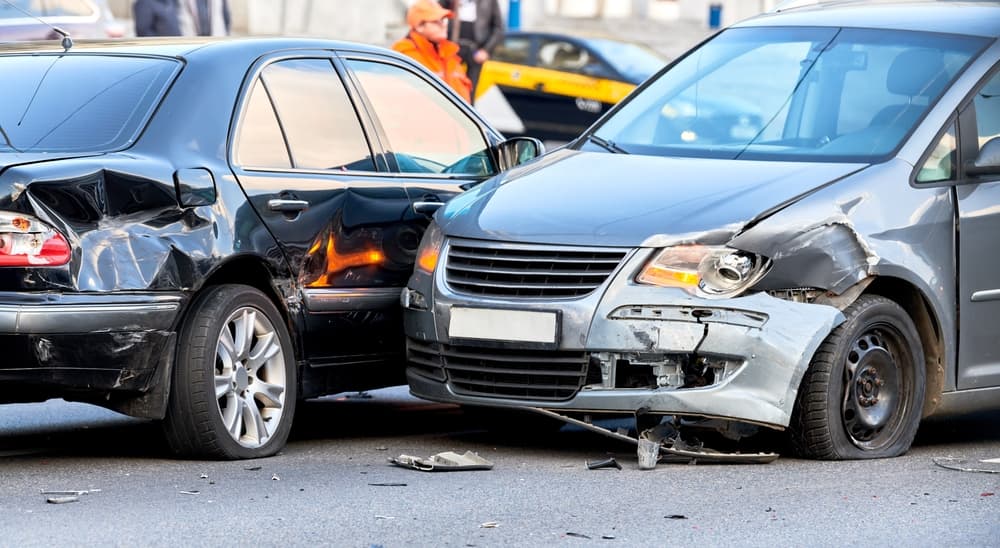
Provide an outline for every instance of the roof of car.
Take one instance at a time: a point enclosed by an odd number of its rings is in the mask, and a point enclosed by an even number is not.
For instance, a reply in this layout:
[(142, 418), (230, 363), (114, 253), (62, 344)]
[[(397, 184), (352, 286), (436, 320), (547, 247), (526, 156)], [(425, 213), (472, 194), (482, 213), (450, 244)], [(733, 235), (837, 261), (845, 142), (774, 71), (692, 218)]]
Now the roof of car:
[(826, 1), (806, 0), (793, 0), (780, 5), (775, 10), (733, 25), (737, 27), (760, 26), (800, 26), (855, 27), (949, 33), (1000, 38), (1000, 2), (993, 1), (915, 0), (830, 0)]
[[(373, 52), (384, 53), (391, 51), (381, 47), (358, 43), (321, 39), (273, 37), (232, 38), (206, 38), (202, 37), (186, 38), (137, 38), (125, 40), (76, 40), (71, 50), (75, 53), (98, 53), (151, 55), (184, 58), (195, 56), (258, 55), (268, 52), (285, 49), (296, 50), (306, 49)], [(58, 40), (0, 43), (0, 54), (49, 52), (58, 53), (64, 51)]]

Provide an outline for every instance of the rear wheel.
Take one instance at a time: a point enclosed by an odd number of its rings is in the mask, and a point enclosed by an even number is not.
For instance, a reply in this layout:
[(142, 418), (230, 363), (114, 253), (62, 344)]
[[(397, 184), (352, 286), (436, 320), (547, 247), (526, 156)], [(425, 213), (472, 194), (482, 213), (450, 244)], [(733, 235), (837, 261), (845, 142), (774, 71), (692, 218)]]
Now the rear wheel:
[(881, 296), (864, 295), (845, 310), (846, 321), (831, 333), (817, 351), (802, 381), (789, 427), (790, 441), (795, 452), (802, 457), (833, 460), (893, 457), (907, 452), (914, 438), (921, 416), (925, 386), (924, 358), (916, 328), (906, 312), (894, 302)]
[(289, 433), (296, 401), (296, 376), (291, 341), (281, 315), (271, 301), (257, 289), (239, 285), (225, 285), (208, 288), (196, 299), (180, 331), (164, 431), (171, 449), (180, 456), (232, 459), (267, 457), (284, 448)]

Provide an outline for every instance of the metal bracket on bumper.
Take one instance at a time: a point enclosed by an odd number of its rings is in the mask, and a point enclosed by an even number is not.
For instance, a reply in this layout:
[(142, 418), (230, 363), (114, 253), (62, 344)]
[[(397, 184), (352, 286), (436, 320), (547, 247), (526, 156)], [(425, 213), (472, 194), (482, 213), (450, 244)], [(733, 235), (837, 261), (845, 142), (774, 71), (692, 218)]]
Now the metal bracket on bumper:
[[(655, 427), (640, 433), (640, 437), (659, 441), (659, 462), (696, 464), (700, 462), (705, 463), (763, 464), (772, 462), (780, 456), (776, 453), (727, 453), (713, 450), (705, 447), (700, 443), (691, 443), (681, 438), (680, 432), (672, 427), (666, 431), (660, 430), (660, 427)], [(613, 431), (595, 424), (541, 408), (529, 407), (528, 410), (542, 414), (618, 440), (634, 444), (639, 448), (639, 438), (630, 436), (619, 431)]]

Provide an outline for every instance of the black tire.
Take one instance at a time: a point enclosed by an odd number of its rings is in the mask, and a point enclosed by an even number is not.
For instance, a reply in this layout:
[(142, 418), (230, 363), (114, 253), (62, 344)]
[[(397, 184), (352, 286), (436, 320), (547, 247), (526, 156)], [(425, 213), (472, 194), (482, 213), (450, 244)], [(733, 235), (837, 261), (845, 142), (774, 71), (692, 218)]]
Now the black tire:
[(832, 460), (882, 458), (900, 456), (910, 448), (920, 422), (926, 381), (924, 358), (917, 330), (906, 312), (893, 301), (877, 295), (863, 295), (845, 310), (846, 321), (835, 329), (817, 350), (801, 383), (789, 427), (789, 438), (793, 451), (800, 457)]
[[(257, 289), (241, 285), (223, 285), (208, 288), (196, 298), (180, 330), (166, 417), (162, 425), (170, 449), (178, 456), (229, 459), (246, 459), (272, 456), (283, 448), (287, 440), (294, 414), (297, 395), (297, 380), (291, 340), (282, 317), (272, 302)], [(254, 355), (266, 351), (266, 359), (255, 359)], [(247, 333), (244, 337), (235, 336), (239, 332)], [(252, 327), (252, 334), (244, 327)]]

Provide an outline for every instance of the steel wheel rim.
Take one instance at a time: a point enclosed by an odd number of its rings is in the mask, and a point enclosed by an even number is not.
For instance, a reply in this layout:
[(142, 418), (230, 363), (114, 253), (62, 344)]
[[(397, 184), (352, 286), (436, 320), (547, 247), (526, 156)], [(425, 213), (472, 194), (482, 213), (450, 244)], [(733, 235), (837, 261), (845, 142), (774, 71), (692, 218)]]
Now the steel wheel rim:
[(885, 323), (871, 327), (854, 339), (847, 354), (844, 372), (844, 396), (841, 411), (841, 418), (846, 435), (854, 445), (867, 450), (876, 450), (889, 445), (898, 437), (899, 427), (910, 398), (909, 394), (913, 376), (904, 366), (908, 354), (903, 336), (893, 327)]
[(284, 407), (287, 384), (284, 353), (278, 333), (264, 313), (254, 307), (242, 307), (233, 312), (224, 324), (217, 341), (214, 374), (214, 383), (218, 410), (224, 426), (232, 438), (243, 447), (254, 448), (265, 445), (280, 425)]

